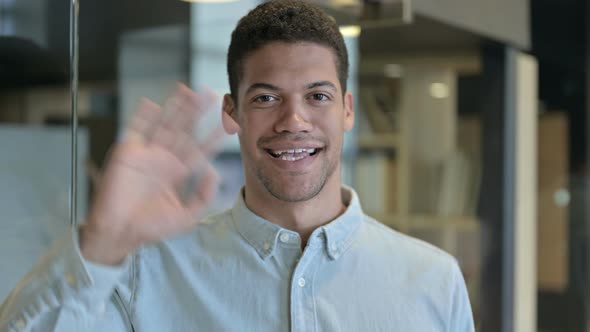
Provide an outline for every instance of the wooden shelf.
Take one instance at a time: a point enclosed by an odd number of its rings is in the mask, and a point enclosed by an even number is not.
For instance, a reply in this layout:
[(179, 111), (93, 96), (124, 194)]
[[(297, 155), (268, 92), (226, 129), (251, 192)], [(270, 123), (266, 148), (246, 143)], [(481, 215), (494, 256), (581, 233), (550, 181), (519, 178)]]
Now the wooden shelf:
[(361, 149), (398, 149), (399, 145), (400, 138), (398, 134), (392, 133), (385, 133), (381, 134), (360, 134), (358, 141), (358, 147)]

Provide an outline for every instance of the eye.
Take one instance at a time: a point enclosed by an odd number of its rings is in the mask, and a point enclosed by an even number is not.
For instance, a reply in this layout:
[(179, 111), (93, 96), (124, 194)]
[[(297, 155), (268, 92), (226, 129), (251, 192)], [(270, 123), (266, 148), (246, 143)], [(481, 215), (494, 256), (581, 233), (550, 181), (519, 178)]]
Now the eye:
[(278, 99), (273, 96), (269, 95), (261, 95), (263, 96), (259, 96), (254, 99), (255, 102), (265, 103), (275, 101)]
[(327, 95), (323, 93), (313, 93), (311, 96), (311, 97), (314, 101), (318, 101), (322, 102), (325, 101), (329, 101), (330, 99), (331, 98)]

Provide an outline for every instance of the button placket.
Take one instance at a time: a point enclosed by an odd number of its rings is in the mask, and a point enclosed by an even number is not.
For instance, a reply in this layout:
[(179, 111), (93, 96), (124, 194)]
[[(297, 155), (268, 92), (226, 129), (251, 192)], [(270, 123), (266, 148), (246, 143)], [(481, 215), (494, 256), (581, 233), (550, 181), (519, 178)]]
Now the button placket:
[(287, 233), (282, 233), (279, 237), (280, 241), (284, 243), (289, 243), (290, 239), (290, 235)]
[(322, 257), (321, 253), (324, 252), (323, 246), (319, 246), (317, 242), (310, 242), (303, 253), (294, 271), (291, 286), (291, 330), (296, 332), (303, 331), (314, 331), (315, 327), (315, 313), (313, 307), (313, 297), (312, 290), (313, 274), (317, 266), (311, 262)]
[(298, 286), (301, 288), (305, 287), (306, 283), (306, 281), (304, 277), (300, 277), (298, 280)]

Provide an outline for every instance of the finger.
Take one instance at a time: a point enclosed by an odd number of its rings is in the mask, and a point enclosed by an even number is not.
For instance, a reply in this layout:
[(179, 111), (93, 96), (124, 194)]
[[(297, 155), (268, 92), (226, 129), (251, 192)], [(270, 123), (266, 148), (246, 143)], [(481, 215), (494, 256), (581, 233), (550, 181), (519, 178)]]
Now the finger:
[(196, 121), (199, 111), (201, 113), (200, 98), (196, 93), (186, 86), (179, 83), (174, 97), (170, 99), (165, 108), (167, 113), (166, 125), (175, 130), (191, 134), (193, 134)]
[(217, 93), (210, 89), (206, 87), (201, 88), (202, 91), (196, 95), (198, 99), (198, 107), (199, 111), (197, 113), (197, 117), (195, 121), (195, 125), (199, 123), (204, 116), (206, 116), (206, 113), (219, 110), (221, 107), (221, 99)]
[(153, 144), (162, 147), (167, 150), (173, 150), (175, 145), (179, 139), (179, 134), (167, 126), (160, 124), (155, 129), (152, 135), (150, 140), (150, 144)]
[(139, 107), (130, 120), (123, 139), (127, 142), (145, 143), (149, 140), (154, 128), (158, 125), (162, 114), (161, 109), (156, 103), (146, 98), (142, 98)]
[(220, 109), (221, 101), (221, 97), (215, 92), (211, 89), (207, 87), (203, 87), (202, 90), (201, 97), (203, 100), (203, 110), (207, 111), (216, 110)]
[(209, 159), (203, 153), (199, 147), (194, 140), (190, 141), (187, 141), (183, 147), (179, 148), (176, 154), (179, 158), (182, 163), (190, 170), (197, 171), (205, 167), (209, 163)]
[(195, 169), (202, 160), (205, 160), (199, 146), (193, 136), (185, 134), (179, 137), (175, 143), (171, 148), (171, 152), (189, 169)]
[(181, 124), (184, 120), (183, 116), (179, 110), (179, 105), (182, 101), (179, 100), (180, 96), (176, 95), (175, 96), (168, 98), (163, 107), (163, 115), (160, 121), (154, 129), (151, 143), (157, 145), (161, 146), (167, 149), (173, 149), (175, 144), (180, 140), (181, 140), (185, 132), (181, 130), (182, 126)]
[(196, 195), (188, 202), (187, 207), (193, 215), (197, 214), (203, 211), (213, 200), (217, 191), (218, 186), (220, 181), (220, 177), (211, 164), (208, 164), (204, 174), (197, 185), (196, 191)]
[(222, 126), (218, 126), (218, 127), (214, 129), (211, 133), (209, 133), (204, 142), (200, 144), (200, 148), (203, 154), (206, 158), (213, 159), (215, 155), (219, 153), (222, 147), (223, 140), (227, 135), (224, 130)]
[(164, 115), (159, 124), (155, 129), (153, 143), (168, 148), (173, 148), (177, 144), (177, 140), (181, 139), (185, 135), (193, 135), (196, 118), (199, 111), (199, 99), (196, 93), (186, 86), (182, 84), (178, 84), (177, 90), (173, 96), (167, 99), (164, 105)]
[(176, 96), (177, 104), (175, 105), (175, 111), (180, 112), (170, 119), (174, 121), (175, 127), (193, 135), (197, 124), (201, 117), (215, 105), (216, 101), (216, 95), (212, 90), (207, 89), (202, 93), (197, 93), (182, 83), (178, 83)]

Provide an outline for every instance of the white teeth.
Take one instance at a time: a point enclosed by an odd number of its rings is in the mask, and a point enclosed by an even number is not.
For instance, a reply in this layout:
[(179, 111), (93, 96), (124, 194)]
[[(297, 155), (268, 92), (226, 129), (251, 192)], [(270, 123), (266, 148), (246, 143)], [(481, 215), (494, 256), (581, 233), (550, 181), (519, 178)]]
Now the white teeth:
[(287, 150), (273, 151), (273, 153), (277, 155), (281, 155), (287, 153), (291, 154), (298, 153), (308, 153), (310, 154), (315, 152), (317, 150), (315, 149), (305, 149), (301, 148), (303, 149), (293, 149)]
[(286, 161), (295, 161), (300, 160), (304, 158), (305, 158), (305, 156), (293, 157), (285, 156), (281, 156), (280, 159)]

